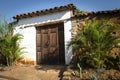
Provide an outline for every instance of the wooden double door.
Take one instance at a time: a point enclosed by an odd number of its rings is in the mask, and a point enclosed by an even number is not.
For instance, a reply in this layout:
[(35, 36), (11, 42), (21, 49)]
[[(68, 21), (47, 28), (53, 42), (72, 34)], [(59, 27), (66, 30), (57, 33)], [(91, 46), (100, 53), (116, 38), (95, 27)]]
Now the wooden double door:
[(36, 53), (37, 60), (37, 63), (40, 64), (64, 64), (65, 62), (65, 56), (64, 51), (65, 53), (64, 46), (64, 27), (63, 23), (58, 23), (60, 24), (55, 24), (43, 26), (36, 27), (36, 33), (37, 31), (36, 38), (37, 42), (36, 40), (36, 45), (37, 51), (36, 49), (37, 53), (36, 51), (37, 55)]

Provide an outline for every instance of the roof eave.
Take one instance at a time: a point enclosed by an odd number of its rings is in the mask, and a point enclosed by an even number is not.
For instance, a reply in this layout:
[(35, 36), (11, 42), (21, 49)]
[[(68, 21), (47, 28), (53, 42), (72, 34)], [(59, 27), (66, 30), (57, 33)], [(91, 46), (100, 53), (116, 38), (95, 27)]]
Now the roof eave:
[(18, 20), (24, 18), (32, 17), (42, 15), (44, 15), (57, 12), (68, 10), (75, 10), (77, 8), (72, 4), (68, 4), (68, 5), (57, 7), (52, 8), (48, 9), (46, 9), (38, 11), (32, 12), (21, 14), (20, 14), (13, 16), (13, 18)]

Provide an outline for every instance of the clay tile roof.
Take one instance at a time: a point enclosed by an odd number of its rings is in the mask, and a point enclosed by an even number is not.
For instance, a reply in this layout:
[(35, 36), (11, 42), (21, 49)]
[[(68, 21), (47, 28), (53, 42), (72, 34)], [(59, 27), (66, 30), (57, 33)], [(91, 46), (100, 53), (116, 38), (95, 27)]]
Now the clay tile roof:
[(103, 11), (91, 12), (79, 14), (74, 15), (74, 17), (87, 16), (91, 15), (104, 14), (117, 14), (115, 13), (120, 14), (120, 10), (113, 9), (115, 10), (109, 10)]
[(33, 12), (26, 13), (20, 14), (18, 14), (12, 17), (15, 19), (20, 19), (28, 17), (36, 16), (40, 15), (47, 14), (51, 13), (56, 12), (67, 10), (73, 10), (77, 8), (72, 4), (68, 4), (68, 5), (56, 7), (48, 9), (40, 10)]

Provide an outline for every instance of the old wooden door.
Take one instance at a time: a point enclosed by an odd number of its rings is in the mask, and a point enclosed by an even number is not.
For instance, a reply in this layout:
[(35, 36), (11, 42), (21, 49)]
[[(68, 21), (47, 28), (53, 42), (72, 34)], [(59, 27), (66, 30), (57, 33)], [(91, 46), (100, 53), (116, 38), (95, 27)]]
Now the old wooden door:
[[(37, 42), (36, 40), (37, 44), (36, 43), (37, 47), (36, 45), (37, 49), (37, 61), (38, 65), (39, 63), (48, 64), (57, 64), (64, 63), (63, 59), (64, 61), (64, 59), (64, 36), (61, 36), (62, 35), (60, 34), (65, 35), (60, 32), (64, 29), (61, 29), (63, 25), (59, 24), (53, 24), (55, 25), (51, 25), (36, 27), (37, 31), (37, 37), (36, 35)], [(60, 36), (63, 37), (63, 38), (60, 39)], [(63, 51), (61, 51), (59, 50), (63, 49), (63, 50)], [(61, 58), (62, 55), (63, 61)], [(63, 48), (62, 49), (62, 47), (63, 45), (63, 47)]]

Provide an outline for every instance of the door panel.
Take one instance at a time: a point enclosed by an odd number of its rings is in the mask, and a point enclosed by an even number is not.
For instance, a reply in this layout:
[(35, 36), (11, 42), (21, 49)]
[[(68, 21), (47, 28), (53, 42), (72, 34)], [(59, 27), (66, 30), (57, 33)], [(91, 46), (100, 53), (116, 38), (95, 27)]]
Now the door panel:
[(36, 53), (37, 55), (36, 56), (37, 64), (40, 64), (42, 59), (41, 57), (42, 55), (40, 54), (42, 53), (37, 51)]
[(48, 30), (50, 31), (48, 31), (49, 37), (48, 35), (49, 39), (49, 50), (48, 59), (50, 64), (58, 64), (59, 62), (59, 58), (58, 57), (59, 51), (57, 49), (58, 45), (59, 47), (58, 40), (58, 27), (54, 25), (51, 25)]
[(57, 36), (56, 38), (57, 34), (55, 33), (51, 33), (50, 36), (49, 40), (50, 38), (50, 47), (57, 47)]
[(41, 34), (39, 32), (36, 36), (37, 38), (37, 42), (36, 46), (38, 47), (41, 46), (41, 36), (40, 38)]
[[(61, 36), (61, 32), (58, 31), (58, 30), (61, 25), (59, 24), (53, 24), (55, 25), (50, 25), (46, 26), (36, 27), (37, 32), (36, 37), (36, 43), (37, 41), (36, 45), (37, 49), (36, 48), (37, 52), (37, 56), (36, 54), (37, 58), (37, 63), (40, 64), (38, 63), (49, 64), (58, 64), (62, 62), (60, 60), (62, 59), (58, 56), (61, 56), (62, 54), (62, 58), (65, 58), (64, 57), (64, 51), (63, 49), (63, 53), (59, 53), (60, 51), (61, 50), (64, 48), (64, 41), (63, 39), (65, 38), (63, 38), (59, 40), (59, 36), (63, 37), (65, 36), (63, 35)], [(62, 44), (62, 46), (60, 42), (59, 42), (60, 40), (63, 41)], [(60, 46), (61, 49), (59, 49)], [(64, 28), (63, 26), (62, 28)], [(64, 32), (62, 33), (64, 34)]]
[(48, 38), (48, 34), (42, 34), (42, 38), (41, 36), (42, 40), (42, 46), (40, 47), (44, 48), (48, 48), (48, 44), (49, 46), (48, 42), (49, 42)]

